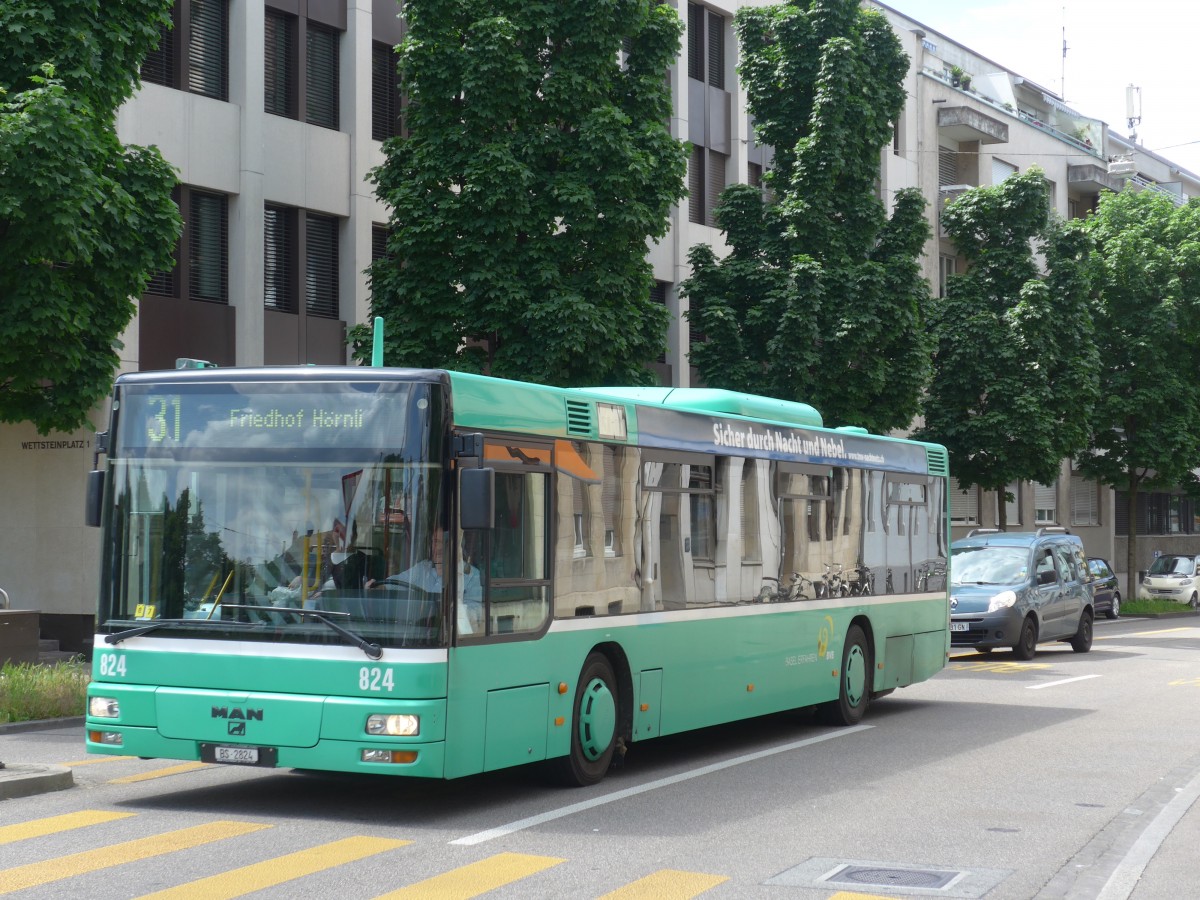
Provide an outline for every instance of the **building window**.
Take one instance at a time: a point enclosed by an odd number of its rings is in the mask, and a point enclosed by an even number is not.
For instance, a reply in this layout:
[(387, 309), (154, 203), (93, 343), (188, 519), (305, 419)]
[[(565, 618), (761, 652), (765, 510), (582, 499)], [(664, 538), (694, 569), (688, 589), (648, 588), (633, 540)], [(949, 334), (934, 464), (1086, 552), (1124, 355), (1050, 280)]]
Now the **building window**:
[(296, 104), (297, 90), (295, 40), (297, 22), (295, 17), (269, 8), (265, 14), (265, 112), (289, 118), (297, 118)]
[(401, 134), (401, 103), (397, 69), (397, 57), (393, 47), (383, 42), (376, 41), (372, 45), (372, 138), (380, 142)]
[(758, 468), (755, 459), (743, 460), (741, 492), (742, 562), (760, 562), (762, 557), (759, 530)]
[(265, 80), (264, 105), (266, 112), (294, 119), (302, 118), (306, 123), (337, 130), (340, 120), (339, 102), (340, 38), (342, 31), (327, 22), (316, 22), (311, 17), (302, 17), (269, 7), (265, 14)]
[(951, 525), (979, 525), (979, 494), (978, 487), (974, 485), (962, 486), (953, 476), (950, 480), (950, 497)]
[(228, 228), (227, 199), (224, 195), (196, 192), (192, 192), (190, 200), (189, 237), (189, 288), (191, 298), (222, 303), (228, 302)]
[(306, 217), (305, 267), (306, 277), (306, 309), (310, 315), (337, 319), (339, 310), (338, 271), (338, 223), (336, 218), (308, 213)]
[(1020, 482), (1014, 481), (1005, 486), (1005, 493), (1012, 496), (1012, 500), (1005, 498), (1006, 524), (1009, 526), (1020, 525), (1021, 521)]
[(693, 144), (688, 164), (689, 222), (696, 224), (704, 224), (706, 220), (705, 213), (705, 147)]
[(1019, 170), (1017, 166), (995, 158), (992, 159), (992, 184), (996, 185), (1000, 184), (1008, 178), (1017, 174)]
[(938, 159), (939, 187), (946, 187), (960, 184), (958, 173), (957, 158), (957, 150), (945, 147), (938, 147)]
[(1056, 507), (1057, 495), (1057, 482), (1047, 485), (1034, 482), (1034, 493), (1035, 525), (1057, 524), (1057, 511)]
[(141, 80), (222, 100), (228, 100), (228, 0), (192, 0), (186, 3), (175, 3), (172, 14), (172, 27), (162, 26), (158, 46), (149, 53), (141, 69)]
[(720, 89), (725, 89), (725, 17), (696, 3), (688, 3), (688, 77)]
[(264, 209), (264, 298), (266, 308), (293, 314), (296, 310), (295, 261), (297, 254), (297, 218), (295, 209), (267, 204)]
[(1070, 484), (1070, 495), (1071, 521), (1072, 525), (1099, 525), (1099, 509), (1098, 486), (1095, 482), (1089, 481), (1078, 475), (1072, 474)]
[(306, 79), (306, 121), (310, 124), (337, 130), (339, 123), (339, 54), (338, 33), (309, 23), (306, 33), (307, 42)]
[(956, 257), (948, 255), (939, 255), (939, 271), (938, 296), (944, 298), (947, 294), (947, 290), (950, 276), (956, 274), (957, 266), (957, 261)]

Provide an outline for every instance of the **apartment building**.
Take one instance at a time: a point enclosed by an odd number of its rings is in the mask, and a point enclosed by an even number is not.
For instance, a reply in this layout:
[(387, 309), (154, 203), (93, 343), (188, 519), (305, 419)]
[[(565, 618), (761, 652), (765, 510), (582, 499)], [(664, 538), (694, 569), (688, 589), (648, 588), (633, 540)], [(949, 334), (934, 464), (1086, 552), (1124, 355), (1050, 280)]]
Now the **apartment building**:
[[(405, 34), (397, 0), (176, 0), (174, 22), (142, 69), (143, 87), (117, 116), (122, 141), (157, 145), (180, 174), (176, 198), (186, 222), (171, 271), (156, 273), (123, 340), (122, 371), (174, 368), (176, 357), (204, 358), (220, 365), (347, 364), (346, 330), (369, 317), (366, 267), (380, 254), (387, 215), (366, 177), (383, 160), (381, 141), (397, 133), (402, 98), (394, 87), (392, 48)], [(880, 192), (885, 201), (900, 187), (919, 186), (929, 201), (934, 234), (924, 264), (935, 291), (962, 265), (952, 244), (936, 230), (936, 211), (968, 186), (993, 183), (1036, 163), (1048, 173), (1051, 205), (1062, 216), (1086, 215), (1102, 190), (1129, 186), (1108, 174), (1108, 157), (1120, 153), (1136, 159), (1139, 189), (1169, 190), (1179, 197), (1200, 195), (1200, 180), (1110, 132), (1106, 124), (1073, 111), (1047, 90), (881, 4), (870, 2), (888, 17), (912, 61), (906, 83), (909, 98), (891, 144), (880, 153)], [(758, 183), (772, 152), (755, 142), (744, 91), (736, 76), (737, 46), (732, 24), (737, 8), (762, 2), (676, 2), (686, 28), (678, 63), (668, 72), (673, 95), (672, 133), (691, 144), (687, 198), (672, 211), (669, 235), (647, 249), (656, 281), (652, 292), (672, 313), (667, 349), (653, 366), (663, 383), (687, 387), (695, 378), (686, 358), (691, 337), (677, 285), (688, 275), (687, 250), (700, 241), (724, 248), (712, 214), (718, 194), (731, 182)], [(82, 524), (85, 474), (94, 464), (91, 431), (39, 437), (30, 425), (0, 426), (0, 487), (8, 513), (0, 523), (0, 583), (17, 607), (41, 610), (43, 632), (71, 649), (89, 649), (98, 567), (97, 533)], [(1120, 559), (1112, 534), (1116, 515), (1112, 495), (1074, 477), (1067, 462), (1057, 485), (1016, 485), (1008, 522), (1029, 526), (1052, 520), (1081, 531), (1090, 552)], [(964, 485), (955, 495), (956, 527), (990, 523), (996, 499)], [(1186, 522), (1200, 549), (1200, 515)], [(97, 410), (92, 421), (102, 428), (107, 410)]]

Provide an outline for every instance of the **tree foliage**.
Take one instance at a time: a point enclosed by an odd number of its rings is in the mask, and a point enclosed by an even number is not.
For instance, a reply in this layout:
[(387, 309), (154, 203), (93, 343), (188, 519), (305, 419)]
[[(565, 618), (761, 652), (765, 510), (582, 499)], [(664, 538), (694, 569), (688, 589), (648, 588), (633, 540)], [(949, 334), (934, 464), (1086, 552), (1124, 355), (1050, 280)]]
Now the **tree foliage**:
[(742, 52), (741, 74), (758, 139), (774, 148), (774, 167), (766, 176), (768, 195), (745, 185), (724, 191), (715, 215), (731, 250), (720, 261), (708, 245), (694, 246), (688, 255), (694, 273), (680, 288), (690, 299), (690, 318), (709, 340), (692, 345), (691, 361), (708, 385), (813, 403), (831, 424), (857, 424), (880, 432), (908, 425), (918, 410), (920, 393), (927, 379), (930, 344), (924, 326), (929, 293), (918, 262), (929, 233), (923, 197), (915, 189), (897, 192), (890, 220), (876, 193), (881, 148), (889, 141), (905, 100), (903, 82), (909, 63), (884, 16), (851, 0), (809, 0), (770, 7), (741, 9), (735, 22)]
[(40, 431), (73, 430), (86, 422), (88, 413), (109, 390), (118, 361), (118, 338), (134, 314), (134, 302), (153, 270), (167, 268), (182, 225), (170, 195), (176, 178), (156, 149), (121, 145), (115, 130), (115, 110), (133, 93), (141, 60), (158, 39), (160, 24), (169, 22), (170, 0), (55, 0), (8, 0), (0, 5), (0, 35), (6, 52), (0, 57), (0, 293), (5, 309), (0, 321), (0, 422), (32, 421)]
[(1117, 194), (1103, 194), (1098, 210), (1087, 220), (1087, 229), (1096, 246), (1094, 265), (1097, 288), (1096, 341), (1101, 362), (1099, 399), (1092, 419), (1093, 433), (1088, 452), (1077, 459), (1077, 468), (1086, 476), (1129, 493), (1129, 552), (1127, 572), (1137, 571), (1135, 527), (1138, 491), (1143, 488), (1185, 486), (1195, 492), (1200, 486), (1194, 471), (1200, 467), (1200, 263), (1200, 200), (1177, 208), (1169, 197), (1156, 192), (1127, 190)]
[[(643, 364), (659, 355), (665, 342), (667, 311), (648, 297), (652, 280), (645, 244), (666, 234), (670, 206), (682, 196), (687, 154), (666, 127), (672, 109), (665, 73), (677, 54), (682, 27), (673, 8), (647, 0), (501, 0), (409, 0), (405, 7), (409, 31), (400, 51), (401, 84), (408, 97), (407, 134), (385, 144), (386, 162), (371, 176), (391, 211), (388, 256), (371, 267), (372, 312), (385, 318), (385, 360), (390, 364), (446, 367), (564, 385), (643, 382), (650, 376)], [(368, 355), (365, 327), (352, 334), (359, 357)]]
[[(1097, 394), (1098, 359), (1090, 300), (1089, 239), (1078, 223), (1054, 223), (1048, 215), (1045, 177), (1035, 168), (998, 184), (968, 190), (945, 209), (941, 222), (968, 264), (967, 273), (949, 278), (946, 297), (936, 305), (930, 324), (937, 341), (934, 372), (925, 405), (923, 437), (946, 444), (951, 458), (951, 470), (960, 482), (1002, 492), (1014, 479), (1054, 483), (1062, 460), (1085, 447)], [(1039, 271), (1034, 249), (1045, 254), (1046, 273)]]

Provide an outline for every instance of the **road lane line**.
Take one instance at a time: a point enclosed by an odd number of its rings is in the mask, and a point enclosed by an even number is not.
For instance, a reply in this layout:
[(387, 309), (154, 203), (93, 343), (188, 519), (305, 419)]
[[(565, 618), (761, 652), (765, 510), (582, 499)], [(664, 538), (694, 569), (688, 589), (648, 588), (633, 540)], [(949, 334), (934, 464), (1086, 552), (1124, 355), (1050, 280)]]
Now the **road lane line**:
[(661, 870), (619, 889), (603, 895), (599, 900), (689, 900), (729, 880), (727, 876), (719, 876), (676, 870)]
[(689, 772), (682, 773), (573, 804), (450, 841), (451, 845), (472, 845), (481, 843), (567, 816), (664, 787), (670, 786), (736, 766), (827, 741), (836, 738), (848, 736), (875, 727), (871, 725), (858, 725), (773, 748), (737, 757), (718, 763), (711, 764)]
[(386, 851), (409, 845), (412, 841), (360, 836), (336, 841), (243, 867), (143, 896), (139, 900), (227, 900), (271, 887)]
[(210, 767), (210, 763), (196, 762), (191, 762), (183, 764), (159, 769), (148, 772), (112, 779), (107, 783), (112, 784), (130, 784), (188, 772)]
[(1101, 677), (1098, 673), (1073, 677), (1050, 682), (1027, 686), (1027, 689), (1032, 689), (1037, 690), (1091, 679)]
[[(57, 858), (0, 871), (0, 895), (110, 868), (120, 864), (141, 860), (250, 833), (271, 827), (265, 824), (227, 821), (218, 821)], [(86, 893), (86, 887), (80, 886), (80, 893)]]
[(44, 818), (13, 825), (0, 826), (0, 845), (104, 823), (133, 816), (134, 813), (113, 812), (92, 810), (83, 811)]
[(501, 853), (483, 860), (467, 865), (375, 898), (375, 900), (467, 900), (525, 878), (566, 861), (560, 858), (511, 853)]
[(1110, 876), (1097, 896), (1097, 900), (1125, 900), (1131, 895), (1147, 865), (1183, 816), (1200, 797), (1200, 775), (1197, 775), (1164, 806), (1146, 827)]

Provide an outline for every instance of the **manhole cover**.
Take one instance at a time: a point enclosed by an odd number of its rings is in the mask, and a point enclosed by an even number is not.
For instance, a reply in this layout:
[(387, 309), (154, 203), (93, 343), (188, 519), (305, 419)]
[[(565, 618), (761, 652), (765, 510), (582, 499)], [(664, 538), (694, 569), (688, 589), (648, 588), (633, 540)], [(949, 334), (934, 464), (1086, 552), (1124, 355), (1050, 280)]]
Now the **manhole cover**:
[(904, 887), (930, 889), (943, 889), (959, 877), (962, 873), (958, 871), (888, 867), (847, 866), (841, 870), (830, 875), (826, 880), (832, 882), (862, 886)]

